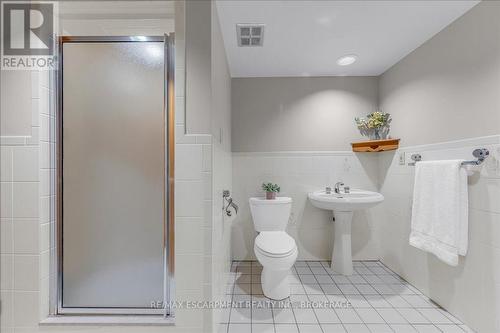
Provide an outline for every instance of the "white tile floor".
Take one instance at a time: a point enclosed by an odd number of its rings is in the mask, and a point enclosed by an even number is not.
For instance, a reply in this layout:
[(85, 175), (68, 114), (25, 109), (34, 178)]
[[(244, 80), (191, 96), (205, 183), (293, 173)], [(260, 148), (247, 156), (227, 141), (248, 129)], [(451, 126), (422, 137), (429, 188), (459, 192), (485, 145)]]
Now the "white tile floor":
[(415, 288), (390, 270), (378, 261), (359, 261), (354, 263), (355, 274), (351, 276), (337, 275), (329, 268), (329, 262), (305, 261), (298, 261), (292, 269), (290, 277), (291, 289), (291, 297), (281, 302), (272, 301), (263, 296), (260, 281), (260, 276), (262, 268), (258, 262), (233, 262), (230, 282), (227, 288), (227, 298), (232, 301), (232, 306), (225, 311), (219, 333), (334, 333), (338, 332), (361, 333), (409, 332), (422, 333), (435, 333), (474, 332), (456, 318), (435, 304)]

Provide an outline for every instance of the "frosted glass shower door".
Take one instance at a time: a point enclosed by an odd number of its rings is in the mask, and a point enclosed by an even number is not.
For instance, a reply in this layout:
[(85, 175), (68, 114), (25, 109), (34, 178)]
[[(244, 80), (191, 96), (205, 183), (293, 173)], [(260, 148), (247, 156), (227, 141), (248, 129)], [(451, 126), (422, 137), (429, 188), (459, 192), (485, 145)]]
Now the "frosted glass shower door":
[(74, 42), (62, 43), (63, 60), (62, 75), (62, 106), (60, 125), (62, 132), (62, 188), (62, 280), (60, 304), (63, 308), (136, 308), (149, 309), (152, 303), (164, 301), (164, 249), (165, 187), (164, 42), (113, 42), (101, 41), (97, 42)]

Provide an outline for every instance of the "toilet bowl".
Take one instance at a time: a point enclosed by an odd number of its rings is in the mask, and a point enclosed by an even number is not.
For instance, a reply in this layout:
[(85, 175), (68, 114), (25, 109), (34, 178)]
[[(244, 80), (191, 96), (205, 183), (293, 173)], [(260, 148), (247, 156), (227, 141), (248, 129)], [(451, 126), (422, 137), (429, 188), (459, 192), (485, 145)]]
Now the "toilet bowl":
[(298, 252), (295, 242), (285, 231), (269, 231), (260, 233), (255, 240), (254, 251), (257, 258), (263, 267), (261, 275), (261, 284), (264, 295), (275, 300), (281, 300), (290, 296), (290, 287), (288, 277), (291, 268), (294, 264), (297, 258)]
[(289, 235), (285, 231), (290, 214), (292, 201), (291, 198), (283, 197), (279, 197), (274, 200), (266, 200), (262, 198), (250, 198), (250, 207), (255, 228), (259, 233), (255, 240), (254, 249), (255, 255), (257, 259), (263, 267), (261, 275), (261, 283), (263, 292), (266, 297), (276, 300), (281, 300), (290, 296), (290, 285), (288, 279), (289, 272), (298, 257), (298, 250), (294, 239)]

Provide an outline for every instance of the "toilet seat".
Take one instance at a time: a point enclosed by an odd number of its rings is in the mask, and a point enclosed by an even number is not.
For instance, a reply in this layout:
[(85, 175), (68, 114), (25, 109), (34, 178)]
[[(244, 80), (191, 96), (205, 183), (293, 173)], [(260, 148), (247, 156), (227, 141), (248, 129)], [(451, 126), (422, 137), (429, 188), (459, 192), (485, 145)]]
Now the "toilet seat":
[(286, 257), (295, 254), (296, 249), (296, 245), (295, 240), (284, 231), (266, 231), (260, 233), (255, 240), (255, 250), (258, 250), (261, 254), (269, 257), (278, 258)]

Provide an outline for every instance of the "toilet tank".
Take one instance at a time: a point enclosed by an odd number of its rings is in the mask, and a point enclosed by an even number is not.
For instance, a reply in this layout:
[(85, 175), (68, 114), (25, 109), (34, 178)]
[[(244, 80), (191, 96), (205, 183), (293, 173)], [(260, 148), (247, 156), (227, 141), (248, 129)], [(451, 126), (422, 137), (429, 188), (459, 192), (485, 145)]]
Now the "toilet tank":
[(291, 211), (292, 199), (288, 197), (277, 197), (273, 200), (267, 200), (264, 198), (256, 198), (254, 197), (249, 199), (250, 208), (255, 230), (259, 232), (266, 231), (285, 231)]

